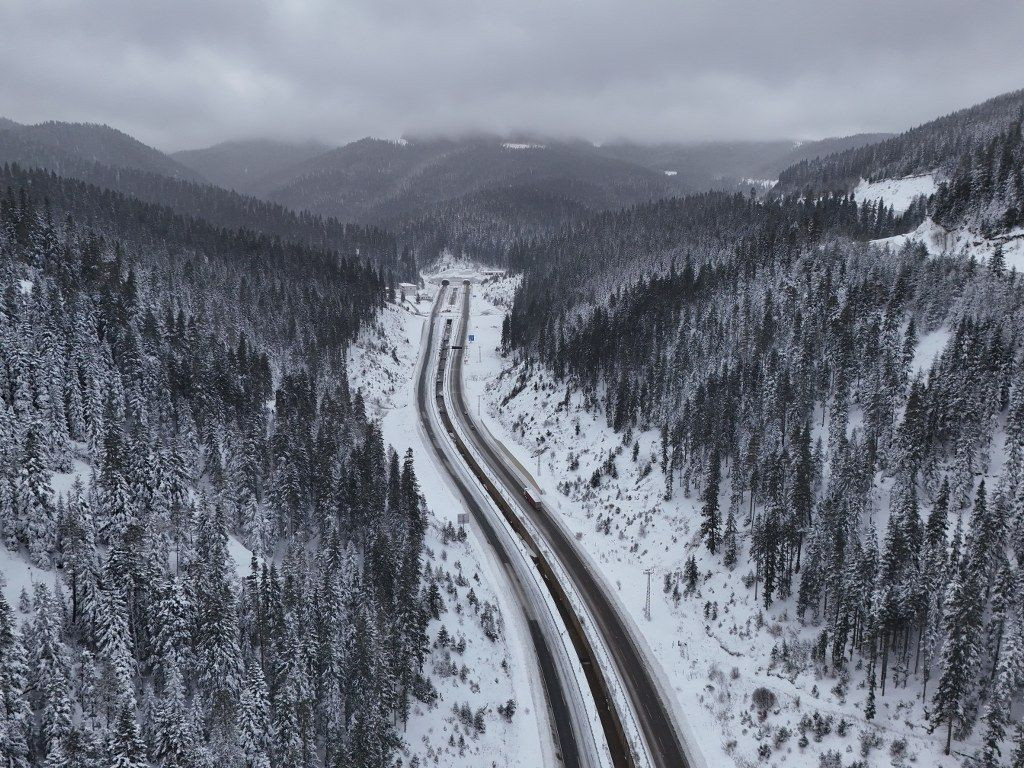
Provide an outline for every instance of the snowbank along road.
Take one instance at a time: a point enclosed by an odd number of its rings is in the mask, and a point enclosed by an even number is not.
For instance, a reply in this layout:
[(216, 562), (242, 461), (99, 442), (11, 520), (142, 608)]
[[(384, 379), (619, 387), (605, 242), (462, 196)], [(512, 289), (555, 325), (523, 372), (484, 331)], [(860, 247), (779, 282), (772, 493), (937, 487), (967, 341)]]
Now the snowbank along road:
[[(451, 343), (451, 319), (447, 320), (438, 344), (435, 340), (439, 310), (448, 303), (454, 304), (459, 289), (440, 289), (428, 322), (427, 337), (422, 355), (423, 360), (416, 382), (416, 401), (422, 427), (439, 463), (449, 477), (508, 576), (525, 615), (544, 686), (558, 750), (556, 757), (566, 768), (590, 768), (589, 762), (582, 755), (592, 755), (599, 745), (584, 745), (579, 743), (588, 736), (587, 730), (574, 721), (573, 709), (569, 703), (573, 689), (572, 684), (560, 670), (552, 649), (560, 640), (556, 637), (549, 637), (535, 615), (544, 609), (535, 609), (527, 604), (529, 591), (522, 583), (513, 560), (521, 556), (508, 547), (460, 473), (450, 462), (460, 460), (456, 454), (449, 458), (443, 436), (438, 433), (431, 416), (429, 397), (436, 397), (443, 428), (453, 437), (454, 431), (439, 394), (449, 347)], [(430, 371), (436, 371), (436, 386), (431, 386)], [(438, 359), (436, 366), (431, 365), (436, 343)]]
[[(648, 761), (659, 768), (687, 768), (690, 764), (666, 702), (628, 628), (606, 594), (605, 588), (589, 569), (579, 551), (536, 494), (526, 489), (532, 485), (491, 442), (484, 438), (472, 419), (462, 386), (462, 367), (470, 307), (470, 287), (467, 282), (462, 299), (462, 320), (450, 346), (453, 367), (449, 380), (454, 414), (442, 409), (443, 419), (455, 418), (466, 428), (462, 431), (472, 443), (472, 451), (456, 437), (462, 457), (534, 555), (534, 562), (543, 577), (561, 614), (585, 670), (615, 766), (645, 765)], [(615, 670), (602, 669), (565, 590), (570, 586), (581, 599), (615, 664)], [(614, 706), (608, 676), (615, 675), (626, 695), (645, 747), (646, 755), (636, 755), (625, 734), (622, 715)], [(570, 576), (572, 585), (561, 584), (520, 518), (525, 515), (544, 539), (547, 550), (557, 558), (562, 571)], [(495, 481), (503, 486), (504, 494), (494, 487)], [(479, 466), (478, 455), (486, 466)], [(509, 500), (515, 500), (515, 510)]]

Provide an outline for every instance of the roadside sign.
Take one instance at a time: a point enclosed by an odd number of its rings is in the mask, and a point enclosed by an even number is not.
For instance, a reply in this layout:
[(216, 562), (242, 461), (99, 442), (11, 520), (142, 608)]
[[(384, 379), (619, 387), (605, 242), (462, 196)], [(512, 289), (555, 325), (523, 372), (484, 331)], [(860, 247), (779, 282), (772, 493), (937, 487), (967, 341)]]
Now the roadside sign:
[(469, 334), (468, 336), (468, 340), (471, 342), (475, 341), (475, 334)]

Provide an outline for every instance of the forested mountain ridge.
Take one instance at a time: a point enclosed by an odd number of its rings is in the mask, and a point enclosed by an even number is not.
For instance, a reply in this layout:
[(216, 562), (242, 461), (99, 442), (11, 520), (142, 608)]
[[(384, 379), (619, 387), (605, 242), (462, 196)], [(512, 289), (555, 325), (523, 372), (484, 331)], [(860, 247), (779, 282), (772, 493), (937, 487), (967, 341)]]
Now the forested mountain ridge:
[(514, 343), (543, 336), (548, 343), (553, 340), (564, 312), (573, 312), (582, 307), (602, 306), (622, 288), (640, 277), (666, 273), (674, 263), (680, 268), (688, 253), (699, 253), (709, 264), (737, 259), (741, 251), (750, 262), (761, 249), (810, 246), (840, 235), (863, 239), (884, 237), (912, 229), (923, 218), (924, 209), (916, 204), (898, 217), (890, 207), (870, 202), (859, 204), (848, 197), (830, 196), (811, 201), (789, 198), (762, 201), (739, 193), (710, 192), (593, 216), (544, 239), (517, 242), (506, 254), (510, 267), (524, 272), (524, 280), (510, 316), (510, 340)]
[[(351, 220), (403, 223), (476, 194), (486, 196), (521, 187), (534, 189), (540, 194), (564, 194), (566, 201), (592, 208), (615, 208), (653, 198), (718, 188), (731, 190), (746, 179), (774, 179), (779, 171), (804, 158), (812, 158), (887, 138), (890, 134), (865, 134), (814, 141), (671, 143), (650, 145), (619, 142), (597, 145), (579, 141), (484, 136), (459, 139), (414, 138), (398, 141), (366, 138), (332, 149), (309, 142), (302, 144), (266, 141), (227, 142), (204, 149), (177, 152), (171, 156), (224, 187), (284, 203), (295, 209), (309, 209)], [(628, 191), (632, 181), (613, 196), (585, 187), (605, 184), (601, 174), (619, 182), (631, 173), (652, 189), (645, 197)]]
[(597, 149), (581, 143), (515, 143), (491, 137), (459, 140), (414, 140), (399, 142), (365, 139), (309, 160), (306, 169), (293, 171), (293, 178), (266, 193), (267, 198), (291, 207), (355, 221), (388, 222), (408, 221), (430, 212), (433, 207), (472, 193), (524, 186), (539, 187), (592, 209), (612, 208), (669, 195), (677, 185), (664, 174), (602, 155)]
[(937, 171), (944, 177), (951, 175), (964, 158), (1005, 131), (1015, 122), (1019, 123), (1024, 104), (1024, 89), (1001, 95), (975, 106), (956, 111), (878, 143), (851, 149), (824, 157), (804, 160), (781, 172), (778, 187), (781, 192), (812, 190), (816, 192), (849, 192), (860, 179), (892, 178)]
[[(0, 595), (0, 751), (11, 766), (146, 766), (391, 765), (411, 695), (430, 701), (433, 689), (421, 673), (430, 605), (421, 561), (426, 517), (410, 453), (403, 459), (387, 448), (346, 378), (346, 346), (386, 299), (386, 279), (363, 261), (243, 231), (230, 231), (48, 172), (3, 166), (0, 222), (0, 552), (8, 578), (27, 558), (46, 575), (15, 609)], [(243, 543), (254, 553), (240, 581), (236, 555)]]
[(390, 269), (399, 278), (410, 278), (416, 273), (410, 255), (406, 254), (405, 260), (400, 259), (395, 239), (383, 229), (348, 224), (305, 212), (296, 212), (279, 205), (208, 184), (191, 182), (152, 172), (127, 168), (118, 168), (91, 162), (58, 163), (59, 173), (21, 143), (5, 143), (0, 132), (0, 164), (15, 165), (28, 169), (43, 168), (66, 178), (72, 178), (146, 202), (169, 208), (182, 216), (207, 220), (214, 228), (243, 229), (314, 247), (338, 251), (342, 256), (358, 256), (369, 259), (383, 269)]
[[(327, 151), (248, 180), (246, 191), (288, 206), (355, 221), (382, 222), (398, 231), (400, 241), (425, 261), (444, 249), (501, 264), (506, 248), (517, 239), (546, 236), (577, 219), (601, 210), (615, 210), (632, 204), (712, 188), (731, 189), (748, 184), (749, 178), (770, 178), (797, 159), (875, 140), (882, 135), (862, 135), (804, 143), (786, 141), (647, 145), (621, 143), (596, 146), (585, 142), (488, 137), (391, 141), (367, 138)], [(176, 154), (204, 173), (203, 158), (213, 152), (216, 178), (236, 177), (263, 163), (264, 148), (257, 142), (243, 142)], [(288, 147), (286, 155), (304, 148)]]
[[(926, 215), (961, 222), (987, 200), (1001, 227), (1018, 177), (1020, 124), (1011, 111), (1018, 93), (980, 111), (961, 133), (935, 131), (936, 141), (888, 167), (913, 170), (940, 148), (959, 169), (930, 203), (919, 198), (904, 215), (845, 195), (781, 196), (764, 200), (710, 193), (592, 218), (545, 239), (516, 245), (507, 258), (524, 276), (503, 329), (503, 345), (526, 373), (538, 361), (567, 395), (576, 392), (630, 446), (636, 431), (658, 430), (666, 499), (699, 493), (699, 543), (716, 569), (737, 570), (766, 607), (778, 604), (819, 631), (812, 662), (841, 679), (863, 675), (858, 707), (870, 721), (885, 693), (909, 688), (948, 752), (951, 744), (991, 768), (1024, 760), (1024, 727), (1011, 728), (1024, 686), (1024, 285), (997, 250), (984, 264), (969, 255), (932, 257), (912, 239), (893, 251), (868, 242), (911, 228)], [(690, 593), (703, 580), (690, 548), (681, 545), (675, 579)], [(615, 481), (615, 454), (590, 478), (595, 487)], [(934, 360), (911, 366), (923, 338), (934, 345)]]
[[(267, 330), (266, 343), (294, 341), (296, 332), (287, 322), (288, 312), (272, 311), (260, 300), (240, 302), (233, 298), (246, 288), (247, 279), (276, 285), (276, 299), (311, 321), (323, 349), (351, 342), (361, 323), (367, 321), (384, 300), (388, 276), (379, 274), (369, 261), (377, 231), (350, 227), (352, 242), (347, 256), (241, 229), (221, 229), (202, 219), (180, 216), (168, 208), (146, 203), (131, 197), (37, 170), (25, 170), (13, 165), (0, 168), (0, 182), (5, 188), (30, 190), (58, 211), (85, 223), (99, 233), (133, 245), (141, 258), (173, 265), (180, 265), (182, 253), (188, 256), (190, 270), (199, 269), (198, 265), (223, 264), (234, 282), (214, 297), (221, 304), (214, 316), (223, 322), (239, 313), (248, 315), (239, 326)], [(362, 246), (365, 255), (357, 255)]]
[[(733, 188), (747, 178), (773, 174), (790, 159), (872, 139), (866, 135), (801, 144), (794, 142), (739, 142), (728, 144), (642, 146), (622, 143), (598, 146), (579, 141), (506, 140), (498, 137), (390, 141), (363, 139), (332, 150), (313, 142), (236, 141), (167, 156), (105, 126), (54, 123), (25, 127), (9, 121), (0, 128), (0, 160), (45, 168), (230, 228), (239, 227), (345, 253), (352, 237), (339, 220), (386, 224), (399, 230), (399, 242), (411, 252), (400, 259), (398, 247), (385, 245), (386, 233), (378, 232), (373, 259), (405, 280), (414, 277), (413, 261), (428, 260), (442, 250), (469, 251), (498, 262), (515, 239), (544, 236), (589, 213), (708, 188)], [(220, 187), (200, 182), (207, 177)]]
[[(579, 172), (567, 172), (564, 178), (544, 177), (490, 187), (434, 205), (427, 213), (397, 228), (399, 239), (414, 248), (421, 258), (444, 249), (467, 254), (490, 264), (506, 264), (510, 246), (521, 241), (544, 240), (575, 223), (606, 211), (615, 212), (637, 201), (636, 194), (590, 196)], [(864, 134), (855, 136), (811, 142), (723, 142), (719, 143), (646, 145), (621, 143), (595, 147), (578, 143), (572, 146), (584, 155), (616, 160), (645, 168), (664, 177), (654, 187), (646, 199), (670, 199), (682, 194), (707, 190), (748, 191), (752, 185), (762, 187), (782, 169), (801, 157), (815, 157), (845, 146), (857, 146), (886, 137), (882, 134)], [(655, 194), (663, 186), (662, 194)]]
[(225, 142), (202, 149), (178, 151), (171, 154), (172, 158), (217, 185), (244, 194), (258, 196), (261, 192), (273, 187), (273, 183), (265, 180), (277, 177), (295, 167), (302, 165), (311, 159), (328, 151), (330, 147), (315, 141), (300, 143), (266, 140), (239, 140)]
[(62, 175), (70, 176), (79, 174), (92, 165), (157, 174), (187, 181), (201, 182), (205, 181), (202, 175), (190, 169), (163, 153), (114, 128), (99, 124), (50, 121), (32, 125), (22, 125), (10, 121), (0, 124), (0, 162), (15, 162), (47, 168)]
[(456, 254), (473, 254), (474, 258), (485, 264), (506, 264), (510, 244), (548, 237), (580, 220), (588, 218), (595, 214), (583, 205), (543, 187), (524, 186), (487, 190), (465, 196), (437, 206), (432, 212), (399, 228), (396, 235), (403, 248), (411, 248), (419, 261), (426, 263), (432, 256), (446, 251)]

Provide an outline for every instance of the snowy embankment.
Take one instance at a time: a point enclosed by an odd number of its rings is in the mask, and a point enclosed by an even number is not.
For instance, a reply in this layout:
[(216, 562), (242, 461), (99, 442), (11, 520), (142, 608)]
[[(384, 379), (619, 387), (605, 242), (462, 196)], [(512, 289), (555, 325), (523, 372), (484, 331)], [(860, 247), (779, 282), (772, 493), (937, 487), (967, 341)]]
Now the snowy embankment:
[[(409, 447), (413, 450), (419, 482), (431, 514), (425, 563), (435, 574), (447, 610), (427, 627), (433, 646), (425, 670), (438, 690), (439, 700), (432, 708), (415, 700), (404, 736), (410, 758), (417, 757), (421, 764), (473, 768), (492, 766), (534, 768), (542, 763), (540, 740), (527, 671), (529, 643), (525, 628), (507, 619), (509, 595), (498, 594), (494, 585), (500, 582), (481, 547), (487, 546), (472, 535), (461, 541), (444, 534), (446, 526), (454, 526), (462, 507), (425, 446), (415, 402), (415, 379), (417, 360), (435, 293), (428, 288), (415, 308), (387, 305), (376, 327), (365, 332), (350, 353), (349, 374), (353, 389), (361, 388), (370, 417), (379, 419), (384, 440), (401, 454)], [(474, 269), (451, 259), (441, 269), (469, 274)], [(501, 711), (510, 699), (516, 701), (516, 710), (510, 720)], [(442, 628), (451, 641), (439, 644), (437, 640)], [(474, 718), (469, 724), (464, 720), (467, 709)]]
[(1024, 271), (1024, 228), (1019, 227), (1005, 233), (991, 237), (985, 237), (967, 226), (949, 230), (936, 223), (930, 218), (926, 218), (916, 229), (908, 233), (871, 241), (876, 245), (888, 248), (893, 251), (899, 251), (909, 243), (918, 243), (924, 246), (928, 254), (933, 257), (944, 256), (952, 256), (973, 257), (982, 264), (988, 262), (997, 247), (1001, 246), (1006, 270), (1015, 269), (1019, 272)]
[[(1002, 247), (1006, 269), (1024, 270), (1024, 228), (1019, 227), (1007, 232), (989, 237), (984, 236), (969, 226), (962, 226), (949, 231), (928, 217), (912, 232), (871, 241), (877, 245), (897, 252), (910, 244), (922, 244), (930, 256), (954, 256), (973, 257), (983, 263), (988, 261), (997, 247)], [(886, 179), (873, 182), (862, 180), (853, 191), (853, 198), (859, 202), (880, 201), (892, 207), (897, 214), (905, 212), (916, 199), (932, 195), (939, 187), (934, 173), (930, 173), (896, 179)]]
[[(823, 754), (838, 753), (844, 766), (858, 759), (872, 766), (892, 766), (893, 754), (913, 756), (919, 765), (947, 768), (959, 764), (959, 757), (943, 758), (938, 737), (926, 733), (918, 683), (912, 677), (906, 687), (890, 688), (878, 700), (878, 715), (870, 724), (861, 712), (866, 695), (863, 669), (854, 669), (848, 677), (822, 673), (810, 657), (821, 628), (798, 623), (792, 598), (765, 610), (755, 598), (747, 565), (730, 572), (699, 543), (699, 489), (677, 489), (671, 500), (665, 502), (658, 433), (635, 433), (628, 444), (585, 408), (577, 392), (569, 396), (544, 372), (512, 368), (497, 352), (502, 321), (516, 284), (510, 278), (486, 283), (474, 298), (470, 331), (475, 337), (465, 358), (466, 390), (472, 403), (479, 399), (482, 420), (536, 478), (550, 508), (557, 510), (644, 639), (666, 690), (674, 694), (676, 714), (710, 766), (780, 765), (817, 768)], [(663, 590), (666, 576), (679, 574), (690, 554), (696, 557), (701, 575), (697, 593), (686, 596)], [(922, 339), (915, 365), (926, 367), (947, 338), (941, 331)], [(590, 481), (594, 471), (612, 456), (616, 477), (602, 476), (595, 488)], [(753, 703), (757, 689), (775, 703), (760, 714)], [(646, 618), (647, 569), (651, 569), (651, 616)], [(757, 752), (767, 746), (768, 757), (761, 762)]]
[[(422, 276), (427, 282), (428, 286), (432, 286), (428, 292), (432, 300), (436, 287), (443, 280), (448, 280), (452, 283), (459, 283), (463, 280), (483, 274), (502, 274), (503, 270), (491, 268), (480, 264), (463, 255), (457, 255), (449, 250), (445, 249), (432, 264), (422, 271)], [(424, 305), (424, 312), (429, 314), (429, 305)]]
[(893, 208), (896, 214), (902, 214), (921, 196), (929, 197), (937, 190), (937, 182), (934, 173), (930, 173), (895, 179), (887, 179), (871, 182), (862, 179), (853, 192), (854, 199), (859, 203), (867, 201), (883, 201), (885, 205)]

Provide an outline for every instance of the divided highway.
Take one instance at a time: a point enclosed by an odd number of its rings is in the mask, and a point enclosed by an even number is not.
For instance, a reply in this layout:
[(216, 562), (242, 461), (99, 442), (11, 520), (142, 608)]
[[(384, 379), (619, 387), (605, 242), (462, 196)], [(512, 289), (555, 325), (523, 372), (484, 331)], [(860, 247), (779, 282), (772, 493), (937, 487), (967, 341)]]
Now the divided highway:
[[(454, 304), (459, 288), (441, 288), (430, 315), (426, 344), (416, 385), (416, 400), (421, 422), (429, 444), (488, 542), (496, 554), (512, 585), (527, 622), (545, 691), (557, 749), (556, 757), (565, 768), (589, 768), (601, 745), (594, 744), (592, 734), (579, 722), (580, 718), (571, 704), (573, 695), (579, 696), (579, 690), (568, 677), (552, 649), (557, 648), (558, 638), (552, 637), (538, 618), (538, 612), (527, 597), (531, 591), (520, 575), (522, 557), (500, 534), (459, 471), (453, 465), (444, 444), (445, 438), (435, 427), (431, 414), (431, 399), (436, 400), (442, 420), (446, 419), (442, 399), (437, 397), (443, 380), (452, 333), (452, 319), (448, 318), (441, 332), (440, 344), (436, 338), (439, 314), (444, 306)], [(443, 427), (450, 433), (454, 432), (449, 420)], [(439, 351), (437, 365), (433, 364), (436, 345)], [(432, 372), (436, 373), (436, 381), (430, 378)]]
[[(463, 428), (462, 432), (472, 444), (472, 450), (462, 442), (457, 430), (449, 429), (464, 460), (534, 555), (534, 560), (558, 607), (587, 676), (616, 768), (647, 765), (647, 756), (634, 755), (625, 736), (622, 715), (614, 706), (606, 674), (594, 660), (594, 653), (565, 591), (520, 518), (524, 514), (543, 538), (546, 546), (570, 578), (615, 665), (615, 673), (629, 702), (650, 760), (658, 768), (689, 768), (690, 764), (670, 710), (626, 624), (606, 593), (604, 586), (588, 567), (576, 546), (546, 507), (526, 490), (524, 480), (507, 459), (476, 428), (463, 390), (462, 369), (470, 306), (471, 287), (467, 281), (462, 292), (462, 317), (451, 346), (452, 356), (451, 376), (438, 380), (448, 382), (454, 413), (449, 413), (442, 396), (437, 399), (443, 422), (449, 422), (453, 415)], [(504, 494), (493, 486), (494, 479), (503, 486)], [(514, 510), (507, 499), (516, 500)], [(486, 466), (479, 466), (478, 456)]]

